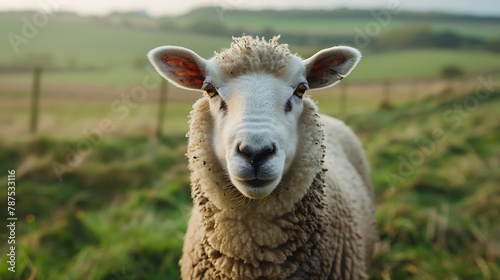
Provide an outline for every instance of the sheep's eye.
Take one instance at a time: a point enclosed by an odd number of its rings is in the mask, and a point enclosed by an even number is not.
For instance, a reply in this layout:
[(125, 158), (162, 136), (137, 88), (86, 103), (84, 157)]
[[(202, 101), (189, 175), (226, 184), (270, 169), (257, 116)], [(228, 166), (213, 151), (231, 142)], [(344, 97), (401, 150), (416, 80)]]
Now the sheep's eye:
[(218, 93), (214, 86), (212, 84), (208, 84), (205, 88), (205, 90), (209, 96), (211, 98), (217, 95)]
[(306, 89), (307, 89), (305, 85), (302, 83), (300, 84), (299, 84), (295, 90), (294, 94), (300, 98), (302, 98), (305, 93)]

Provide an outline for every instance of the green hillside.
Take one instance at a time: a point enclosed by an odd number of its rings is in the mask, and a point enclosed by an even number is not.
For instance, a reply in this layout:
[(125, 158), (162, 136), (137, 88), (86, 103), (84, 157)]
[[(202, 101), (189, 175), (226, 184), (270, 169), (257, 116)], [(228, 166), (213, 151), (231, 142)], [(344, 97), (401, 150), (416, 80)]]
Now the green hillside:
[[(123, 85), (136, 83), (143, 77), (144, 67), (148, 64), (145, 55), (152, 48), (163, 45), (178, 45), (192, 49), (204, 57), (211, 57), (214, 51), (228, 46), (232, 35), (250, 34), (271, 36), (282, 33), (281, 43), (290, 43), (292, 50), (306, 57), (326, 46), (345, 44), (360, 48), (365, 55), (362, 66), (351, 79), (362, 81), (378, 79), (407, 79), (436, 77), (444, 66), (454, 64), (463, 67), (467, 75), (499, 67), (500, 61), (499, 52), (486, 52), (484, 48), (494, 48), (496, 41), (480, 41), (490, 37), (500, 38), (495, 31), (486, 37), (480, 34), (500, 28), (500, 18), (463, 17), (440, 14), (395, 14), (387, 25), (379, 26), (379, 32), (362, 40), (358, 46), (355, 39), (360, 29), (364, 32), (366, 24), (377, 22), (369, 11), (312, 11), (302, 14), (297, 11), (264, 11), (258, 12), (224, 11), (220, 20), (216, 8), (203, 8), (177, 18), (153, 18), (118, 14), (100, 18), (71, 15), (56, 15), (44, 26), (37, 28), (36, 34), (25, 43), (12, 44), (10, 40), (0, 40), (0, 78), (12, 81), (28, 82), (32, 66), (37, 65), (48, 71), (47, 79), (51, 82), (64, 82)], [(2, 13), (0, 17), (0, 34), (13, 34), (21, 35), (25, 24), (21, 18), (30, 18), (31, 12), (18, 13)], [(425, 49), (408, 49), (408, 44), (430, 40)], [(442, 35), (455, 43), (446, 47), (439, 42), (431, 43)], [(393, 42), (393, 37), (400, 37), (411, 33), (415, 38), (403, 38)], [(380, 65), (392, 65), (384, 71), (378, 71)], [(214, 21), (202, 22), (205, 17), (216, 17)], [(424, 26), (411, 27), (426, 19)], [(467, 34), (478, 37), (461, 37), (456, 34)], [(437, 30), (449, 33), (431, 33)]]
[[(0, 65), (13, 63), (26, 64), (35, 62), (48, 63), (47, 67), (55, 66), (64, 67), (71, 63), (81, 67), (85, 67), (132, 66), (137, 59), (145, 60), (145, 54), (153, 47), (169, 44), (174, 45), (181, 45), (195, 49), (196, 48), (201, 55), (208, 56), (212, 54), (214, 49), (218, 49), (229, 44), (232, 38), (215, 38), (208, 36), (187, 34), (182, 32), (170, 31), (149, 30), (145, 28), (139, 29), (130, 28), (121, 25), (117, 26), (94, 21), (82, 22), (56, 18), (41, 29), (28, 43), (19, 45), (19, 53), (15, 54), (9, 40), (0, 40)], [(23, 24), (18, 16), (1, 16), (0, 21), (0, 34), (8, 34), (17, 28), (17, 34), (21, 34)]]
[(327, 10), (301, 10), (279, 11), (272, 10), (254, 11), (243, 11), (231, 9), (222, 9), (215, 7), (207, 7), (194, 10), (187, 14), (178, 18), (177, 22), (181, 24), (191, 24), (200, 21), (205, 18), (219, 19), (227, 26), (235, 29), (250, 28), (250, 32), (260, 32), (266, 29), (273, 29), (283, 33), (301, 34), (344, 35), (352, 35), (355, 28), (364, 29), (369, 22), (373, 22), (388, 30), (415, 25), (426, 24), (433, 26), (433, 30), (447, 30), (470, 36), (477, 36), (481, 38), (499, 38), (497, 30), (500, 25), (500, 19), (496, 17), (486, 17), (450, 14), (431, 12), (425, 13), (405, 12), (395, 9), (375, 10), (351, 10), (347, 9)]

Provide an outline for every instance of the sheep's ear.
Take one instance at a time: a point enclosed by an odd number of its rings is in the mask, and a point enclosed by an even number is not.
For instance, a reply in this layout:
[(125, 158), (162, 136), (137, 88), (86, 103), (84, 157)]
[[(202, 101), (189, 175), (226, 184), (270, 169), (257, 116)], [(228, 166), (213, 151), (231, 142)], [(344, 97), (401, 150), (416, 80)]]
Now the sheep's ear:
[(357, 49), (349, 47), (339, 46), (321, 50), (311, 57), (303, 61), (306, 68), (306, 78), (311, 89), (329, 87), (346, 77), (357, 64), (361, 58), (361, 54)]
[(152, 50), (148, 53), (148, 57), (152, 64), (159, 73), (168, 80), (177, 86), (188, 89), (201, 90), (206, 77), (205, 70), (207, 61), (196, 54), (196, 53), (186, 48), (173, 46), (162, 46), (164, 47), (159, 47)]

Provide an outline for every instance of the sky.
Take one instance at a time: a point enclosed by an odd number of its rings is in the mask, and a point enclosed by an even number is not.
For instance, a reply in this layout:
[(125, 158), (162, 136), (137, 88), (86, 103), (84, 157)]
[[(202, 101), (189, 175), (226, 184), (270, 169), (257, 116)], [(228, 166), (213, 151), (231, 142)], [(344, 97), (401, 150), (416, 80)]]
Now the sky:
[(114, 11), (144, 10), (153, 16), (168, 15), (174, 16), (183, 14), (194, 8), (204, 6), (213, 6), (225, 9), (287, 9), (291, 8), (300, 9), (322, 9), (345, 8), (376, 9), (383, 9), (395, 4), (401, 6), (403, 10), (432, 11), (489, 16), (500, 16), (500, 0), (494, 0), (400, 0), (338, 0), (334, 1), (330, 0), (257, 0), (250, 1), (246, 0), (0, 0), (0, 10), (41, 10), (45, 7), (50, 7), (51, 11), (56, 10), (72, 11), (84, 15), (105, 15)]

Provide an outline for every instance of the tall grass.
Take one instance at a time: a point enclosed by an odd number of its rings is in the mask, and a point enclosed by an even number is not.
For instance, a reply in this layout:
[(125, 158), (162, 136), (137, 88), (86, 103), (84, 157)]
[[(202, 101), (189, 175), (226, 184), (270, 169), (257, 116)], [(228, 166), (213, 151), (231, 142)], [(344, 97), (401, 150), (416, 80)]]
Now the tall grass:
[[(15, 167), (17, 172), (18, 260), (18, 270), (13, 279), (130, 279), (179, 279), (178, 263), (191, 206), (184, 132), (166, 133), (163, 139), (158, 140), (151, 135), (115, 134), (106, 137), (60, 180), (53, 168), (54, 161), (65, 165), (69, 152), (81, 142), (81, 137), (39, 136), (22, 140), (0, 141), (0, 166), (3, 171)], [(372, 176), (377, 196), (377, 218), (380, 236), (370, 274), (372, 279), (493, 279), (500, 274), (500, 249), (498, 245), (500, 197), (498, 185), (500, 158), (500, 125), (497, 120), (500, 92), (495, 92), (461, 117), (452, 121), (445, 117), (446, 112), (463, 103), (475, 92), (453, 93), (429, 96), (413, 102), (398, 102), (392, 109), (380, 110), (366, 102), (366, 110), (347, 115), (344, 119), (362, 139), (372, 167)], [(1, 265), (0, 274), (1, 279), (12, 279), (12, 274)], [(441, 129), (443, 135), (438, 142), (431, 142), (436, 129)], [(332, 112), (331, 105), (324, 100), (321, 111)], [(6, 193), (1, 193), (0, 199), (6, 201)], [(0, 219), (5, 220), (5, 212), (0, 212)], [(6, 255), (2, 253), (0, 261), (5, 262)], [(420, 152), (423, 156), (422, 160), (416, 158)]]

